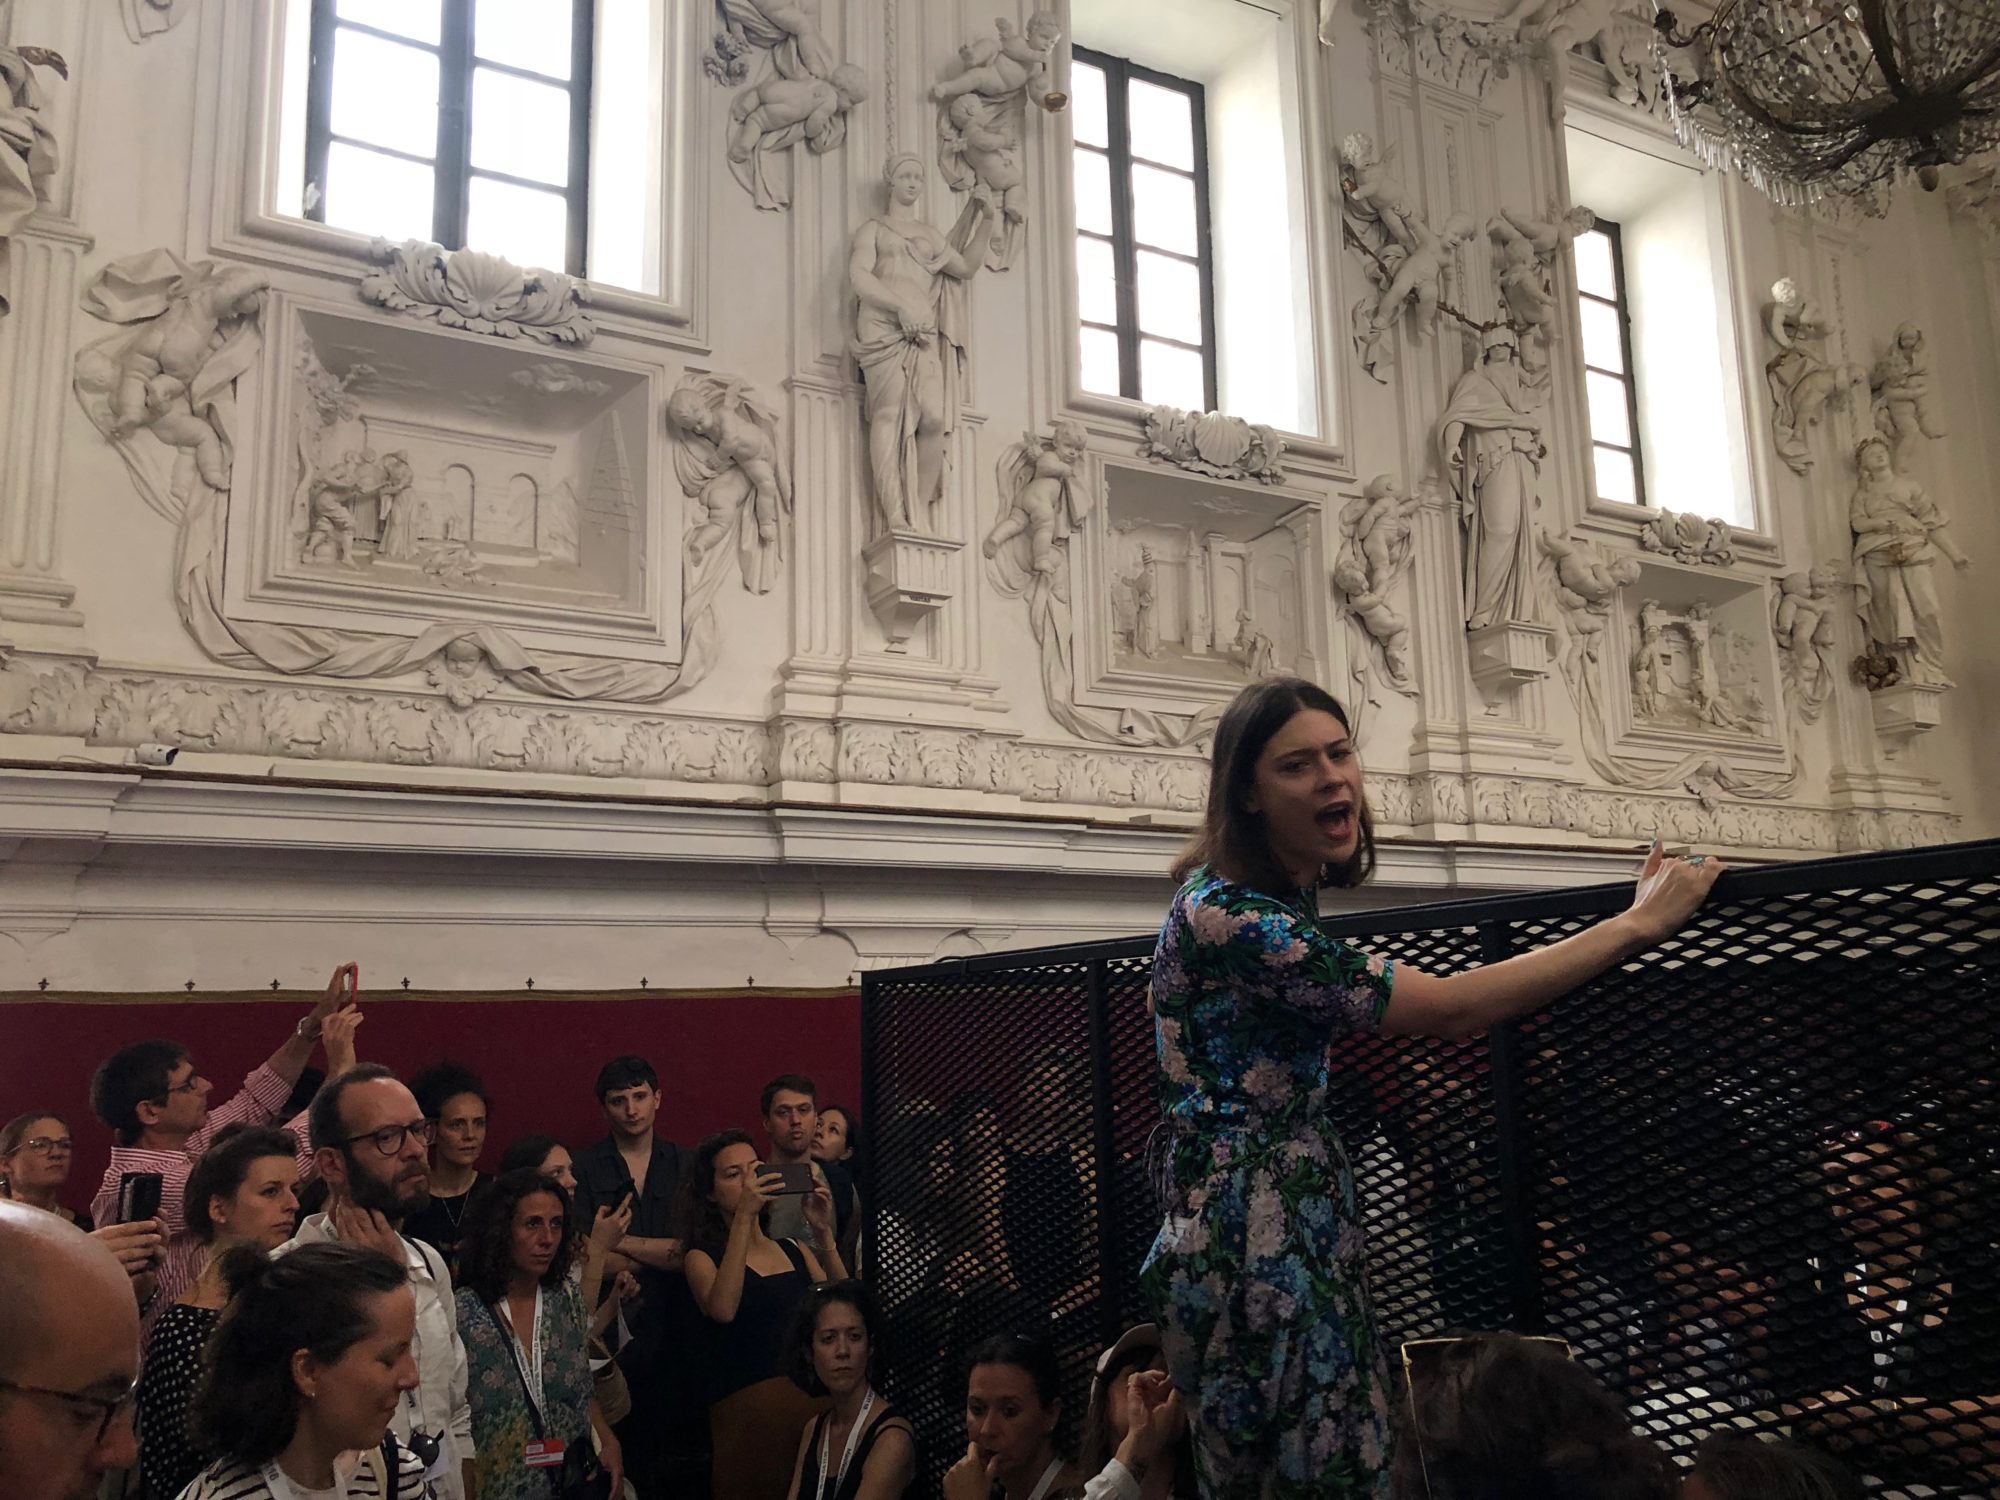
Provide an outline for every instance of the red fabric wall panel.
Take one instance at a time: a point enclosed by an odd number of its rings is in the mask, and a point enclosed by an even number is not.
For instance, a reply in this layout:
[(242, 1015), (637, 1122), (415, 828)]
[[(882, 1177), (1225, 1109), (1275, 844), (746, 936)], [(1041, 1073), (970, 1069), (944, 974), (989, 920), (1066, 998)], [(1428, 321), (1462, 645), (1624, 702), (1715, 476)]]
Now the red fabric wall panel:
[[(591, 1087), (598, 1067), (610, 1057), (633, 1051), (649, 1058), (662, 1075), (662, 1130), (685, 1146), (718, 1129), (739, 1125), (764, 1144), (757, 1106), (761, 1086), (780, 1071), (801, 1071), (815, 1079), (821, 1100), (858, 1108), (860, 1089), (860, 1000), (855, 992), (752, 992), (713, 996), (671, 994), (615, 999), (499, 997), (420, 999), (363, 992), (359, 1054), (391, 1065), (406, 1079), (423, 1066), (446, 1057), (467, 1062), (482, 1074), (490, 1092), (493, 1117), (484, 1165), (491, 1167), (508, 1142), (529, 1131), (544, 1130), (576, 1148), (606, 1133)], [(110, 1135), (88, 1111), (88, 1083), (98, 1061), (124, 1043), (158, 1035), (186, 1044), (222, 1103), (248, 1070), (270, 1054), (311, 1003), (289, 995), (281, 1000), (236, 1002), (123, 1001), (80, 1003), (29, 1001), (0, 1005), (0, 1122), (31, 1108), (51, 1108), (68, 1118), (79, 1146), (68, 1198), (85, 1207), (105, 1167)]]

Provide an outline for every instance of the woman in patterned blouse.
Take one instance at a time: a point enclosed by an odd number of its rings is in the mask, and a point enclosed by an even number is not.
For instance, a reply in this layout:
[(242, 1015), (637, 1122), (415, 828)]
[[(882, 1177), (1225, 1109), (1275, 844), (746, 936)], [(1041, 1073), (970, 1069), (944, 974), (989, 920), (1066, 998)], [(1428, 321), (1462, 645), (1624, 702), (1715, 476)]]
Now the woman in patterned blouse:
[(465, 1216), (459, 1259), (458, 1324), (466, 1348), (479, 1500), (545, 1500), (598, 1465), (592, 1446), (593, 1429), (602, 1445), (602, 1466), (610, 1476), (609, 1494), (623, 1494), (622, 1452), (596, 1402), (587, 1344), (588, 1313), (568, 1266), (580, 1247), (569, 1225), (571, 1199), (556, 1180), (533, 1169), (518, 1169), (501, 1175), (473, 1196)]
[(1366, 1282), (1354, 1173), (1327, 1116), (1329, 1043), (1364, 1031), (1460, 1038), (1529, 1012), (1675, 933), (1697, 909), (1721, 868), (1715, 861), (1668, 859), (1654, 846), (1629, 910), (1547, 948), (1442, 978), (1353, 949), (1320, 931), (1316, 890), (1359, 885), (1374, 868), (1374, 836), (1346, 712), (1313, 683), (1274, 677), (1245, 688), (1217, 722), (1205, 822), (1175, 869), (1182, 884), (1158, 940), (1151, 987), (1164, 1109), (1174, 1135), (1170, 1208), (1143, 1270), (1173, 1377), (1193, 1417), (1205, 1496), (1373, 1500), (1387, 1492), (1388, 1376)]

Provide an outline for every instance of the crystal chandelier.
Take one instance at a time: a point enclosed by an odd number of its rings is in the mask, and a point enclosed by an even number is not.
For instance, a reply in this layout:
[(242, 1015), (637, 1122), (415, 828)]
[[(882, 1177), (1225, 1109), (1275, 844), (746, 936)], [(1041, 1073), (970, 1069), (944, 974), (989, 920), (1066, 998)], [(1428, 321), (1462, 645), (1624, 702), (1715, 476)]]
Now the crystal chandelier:
[(1896, 177), (1914, 170), (1926, 188), (1936, 187), (1940, 168), (2000, 143), (2000, 0), (1719, 0), (1712, 18), (1683, 33), (1671, 11), (1660, 8), (1655, 20), (1662, 47), (1691, 49), (1684, 60), (1667, 60), (1673, 116), (1680, 139), (1713, 165), (1734, 167), (1774, 200), (1795, 205), (1830, 195), (1877, 198)]

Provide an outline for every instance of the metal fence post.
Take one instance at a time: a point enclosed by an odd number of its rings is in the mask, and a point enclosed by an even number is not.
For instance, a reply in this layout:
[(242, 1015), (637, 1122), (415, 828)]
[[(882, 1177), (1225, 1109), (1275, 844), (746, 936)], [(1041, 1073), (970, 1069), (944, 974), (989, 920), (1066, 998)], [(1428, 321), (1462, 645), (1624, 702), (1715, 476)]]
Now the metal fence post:
[[(1490, 1029), (1488, 1042), (1494, 1098), (1495, 1139), (1505, 1251), (1506, 1285), (1511, 1324), (1517, 1331), (1536, 1332), (1543, 1326), (1540, 1268), (1541, 1236), (1536, 1222), (1523, 1158), (1526, 1145), (1523, 1042), (1518, 1021), (1508, 1020)], [(1502, 919), (1479, 924), (1481, 964), (1499, 962), (1518, 951), (1511, 925)]]
[(1094, 1207), (1097, 1229), (1098, 1315), (1103, 1344), (1108, 1345), (1118, 1336), (1116, 1301), (1110, 1291), (1126, 1274), (1117, 1259), (1116, 1228), (1119, 1223), (1118, 1180), (1113, 1110), (1113, 1083), (1106, 961), (1102, 957), (1090, 960), (1087, 971), (1089, 1045), (1092, 1062), (1092, 1103), (1096, 1192)]

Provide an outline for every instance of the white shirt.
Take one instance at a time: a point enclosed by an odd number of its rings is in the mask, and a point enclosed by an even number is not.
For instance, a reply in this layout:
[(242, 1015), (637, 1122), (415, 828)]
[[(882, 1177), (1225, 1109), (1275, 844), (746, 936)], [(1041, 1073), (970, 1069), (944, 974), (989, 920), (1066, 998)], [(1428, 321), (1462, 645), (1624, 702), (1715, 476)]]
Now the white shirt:
[[(403, 1238), (416, 1315), (415, 1351), (420, 1385), (414, 1394), (419, 1424), (426, 1433), (443, 1438), (440, 1459), (431, 1479), (438, 1500), (465, 1500), (462, 1463), (475, 1457), (468, 1392), (468, 1358), (458, 1331), (456, 1304), (446, 1268), (429, 1247)], [(294, 1238), (274, 1253), (281, 1255), (302, 1244), (333, 1242), (339, 1240), (327, 1215), (312, 1215), (300, 1224)], [(411, 1401), (400, 1403), (392, 1427), (400, 1441), (407, 1440), (411, 1427)]]

